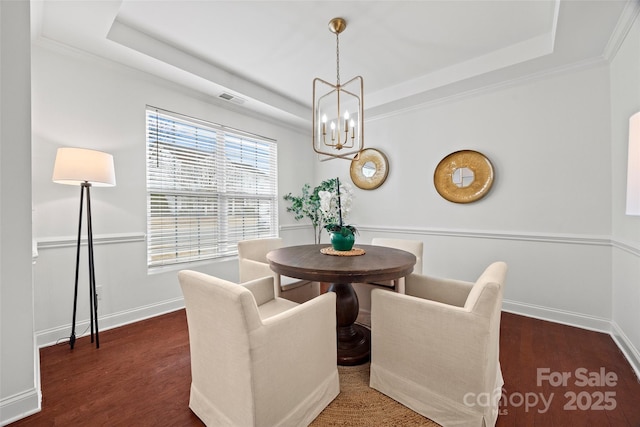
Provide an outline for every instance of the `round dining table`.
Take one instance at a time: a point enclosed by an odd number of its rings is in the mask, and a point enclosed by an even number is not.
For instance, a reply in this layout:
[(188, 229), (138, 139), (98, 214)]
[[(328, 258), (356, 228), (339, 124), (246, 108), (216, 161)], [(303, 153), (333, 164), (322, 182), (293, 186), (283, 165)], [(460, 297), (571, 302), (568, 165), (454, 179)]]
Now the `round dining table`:
[(338, 365), (357, 365), (367, 362), (370, 357), (370, 330), (363, 326), (355, 323), (359, 310), (359, 302), (351, 283), (368, 283), (392, 280), (407, 276), (411, 273), (416, 262), (416, 257), (410, 252), (382, 246), (364, 245), (357, 245), (348, 253), (332, 252), (329, 245), (317, 244), (283, 247), (269, 252), (266, 257), (272, 270), (281, 275), (311, 281), (332, 283), (327, 291), (336, 292), (337, 354)]

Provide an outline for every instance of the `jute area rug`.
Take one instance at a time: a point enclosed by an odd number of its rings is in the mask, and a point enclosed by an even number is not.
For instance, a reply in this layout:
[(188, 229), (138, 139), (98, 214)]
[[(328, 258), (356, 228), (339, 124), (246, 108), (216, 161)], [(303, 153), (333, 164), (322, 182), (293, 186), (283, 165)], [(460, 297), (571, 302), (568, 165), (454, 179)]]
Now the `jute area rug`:
[(382, 427), (427, 426), (439, 427), (436, 423), (416, 413), (383, 394), (369, 387), (369, 363), (357, 366), (338, 366), (341, 392), (311, 424), (310, 427), (336, 426), (357, 427), (355, 426), (369, 427), (373, 426)]

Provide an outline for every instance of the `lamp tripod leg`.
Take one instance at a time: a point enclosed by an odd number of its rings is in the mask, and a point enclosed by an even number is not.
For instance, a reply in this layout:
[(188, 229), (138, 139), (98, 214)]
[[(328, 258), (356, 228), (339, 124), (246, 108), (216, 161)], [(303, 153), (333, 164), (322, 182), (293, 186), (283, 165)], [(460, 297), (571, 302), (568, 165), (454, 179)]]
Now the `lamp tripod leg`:
[(86, 188), (87, 194), (87, 217), (88, 239), (88, 249), (89, 271), (89, 286), (91, 326), (91, 342), (93, 342), (94, 332), (94, 324), (95, 326), (95, 336), (96, 348), (99, 348), (98, 312), (98, 304), (95, 280), (94, 257), (93, 245), (92, 224), (91, 213), (90, 190), (90, 184), (88, 184)]
[(80, 254), (81, 238), (82, 222), (82, 218), (84, 199), (84, 186), (81, 186), (80, 205), (79, 210), (79, 214), (78, 233), (77, 242), (76, 263), (75, 274), (74, 297), (73, 306), (72, 329), (69, 341), (70, 347), (72, 350), (75, 344), (76, 338), (75, 330), (76, 322), (77, 304), (78, 288), (79, 268)]
[(72, 324), (72, 329), (69, 341), (71, 349), (73, 349), (76, 341), (76, 335), (75, 331), (76, 327), (79, 271), (82, 223), (82, 219), (84, 202), (84, 194), (86, 189), (87, 215), (88, 245), (89, 277), (89, 291), (90, 313), (91, 337), (91, 342), (94, 342), (94, 331), (95, 335), (96, 348), (99, 348), (98, 313), (95, 279), (94, 259), (90, 195), (90, 183), (85, 182), (81, 186), (78, 232), (76, 258), (73, 311)]

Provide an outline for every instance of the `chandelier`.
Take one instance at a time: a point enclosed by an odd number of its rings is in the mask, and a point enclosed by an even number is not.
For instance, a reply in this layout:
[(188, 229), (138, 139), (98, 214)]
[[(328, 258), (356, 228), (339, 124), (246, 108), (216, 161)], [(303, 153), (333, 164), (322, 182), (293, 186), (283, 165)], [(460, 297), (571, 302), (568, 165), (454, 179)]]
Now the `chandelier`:
[(361, 76), (357, 76), (341, 85), (340, 74), (339, 36), (347, 27), (346, 21), (342, 18), (334, 18), (329, 23), (329, 30), (336, 35), (336, 83), (333, 84), (319, 78), (313, 79), (313, 147), (315, 152), (321, 155), (351, 160), (355, 157), (364, 149), (363, 132), (363, 80)]

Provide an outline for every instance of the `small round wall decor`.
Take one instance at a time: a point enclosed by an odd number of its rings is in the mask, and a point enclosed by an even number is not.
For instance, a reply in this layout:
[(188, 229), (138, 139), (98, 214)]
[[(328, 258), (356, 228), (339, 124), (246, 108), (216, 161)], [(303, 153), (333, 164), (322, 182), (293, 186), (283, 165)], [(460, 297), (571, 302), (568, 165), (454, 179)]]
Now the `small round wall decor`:
[(448, 155), (440, 161), (435, 170), (434, 175), (434, 184), (437, 191), (444, 199), (456, 203), (468, 203), (476, 201), (485, 196), (491, 188), (494, 177), (493, 167), (490, 161), (482, 154), (476, 151), (470, 150), (461, 150)]
[(350, 171), (351, 178), (354, 184), (361, 189), (370, 190), (377, 188), (384, 183), (388, 175), (388, 171), (389, 167), (387, 158), (381, 151), (371, 148), (362, 150), (357, 157), (351, 162)]

